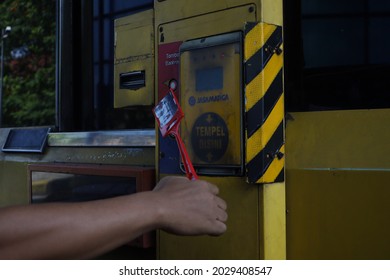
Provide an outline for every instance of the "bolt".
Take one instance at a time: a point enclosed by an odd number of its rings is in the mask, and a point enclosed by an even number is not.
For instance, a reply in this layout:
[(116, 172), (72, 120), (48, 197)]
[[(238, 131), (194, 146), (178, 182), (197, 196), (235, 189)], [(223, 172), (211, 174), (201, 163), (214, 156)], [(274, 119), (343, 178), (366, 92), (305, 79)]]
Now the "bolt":
[(284, 154), (282, 152), (278, 151), (276, 154), (276, 156), (280, 161), (284, 156)]
[(282, 53), (282, 49), (280, 47), (276, 47), (274, 50), (274, 54), (275, 52), (278, 56), (279, 55)]

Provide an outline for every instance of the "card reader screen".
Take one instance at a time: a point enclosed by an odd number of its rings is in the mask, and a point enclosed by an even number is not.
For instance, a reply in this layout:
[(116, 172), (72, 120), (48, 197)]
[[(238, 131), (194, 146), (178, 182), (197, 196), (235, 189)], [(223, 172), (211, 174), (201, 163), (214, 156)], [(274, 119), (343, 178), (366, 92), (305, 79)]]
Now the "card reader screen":
[(196, 90), (197, 92), (208, 91), (216, 90), (224, 88), (223, 87), (223, 67), (217, 67), (213, 68), (201, 69), (196, 70)]

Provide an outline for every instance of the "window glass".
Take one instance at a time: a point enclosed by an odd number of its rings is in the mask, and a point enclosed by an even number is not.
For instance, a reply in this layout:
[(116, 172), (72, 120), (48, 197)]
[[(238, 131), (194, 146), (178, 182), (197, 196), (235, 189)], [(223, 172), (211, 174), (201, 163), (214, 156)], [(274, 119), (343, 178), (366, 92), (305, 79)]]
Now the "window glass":
[(305, 60), (305, 67), (308, 68), (363, 64), (365, 59), (365, 52), (364, 21), (360, 18), (348, 18), (332, 19), (308, 19), (303, 21), (304, 46)]
[[(299, 111), (390, 108), (390, 89), (387, 84), (390, 73), (390, 37), (386, 35), (390, 27), (390, 1), (376, 0), (301, 0), (300, 4), (285, 1), (285, 41), (286, 97), (288, 110)], [(288, 14), (290, 10), (302, 12), (300, 20)], [(302, 41), (296, 40), (301, 37)]]
[[(97, 112), (96, 129), (101, 130), (109, 129), (136, 128), (143, 128), (149, 124), (153, 126), (152, 119), (147, 119), (147, 124), (143, 123), (144, 115), (141, 109), (137, 110), (117, 109), (113, 109), (113, 94), (114, 88), (113, 84), (114, 70), (114, 23), (115, 19), (139, 12), (153, 7), (153, 0), (141, 0), (137, 1), (119, 0), (110, 1), (102, 0), (96, 0), (92, 2), (94, 6), (93, 28), (94, 32), (93, 36), (94, 46), (94, 101), (95, 111)], [(122, 124), (124, 120), (137, 119), (137, 121), (126, 122), (127, 126), (116, 127), (116, 124)], [(149, 107), (148, 112), (152, 117), (152, 115)]]
[(390, 12), (390, 1), (386, 0), (369, 0), (369, 8), (370, 12), (377, 12), (379, 13)]
[[(365, 6), (365, 0), (325, 0), (302, 0), (302, 15), (337, 14), (341, 14), (360, 13), (364, 12)], [(382, 1), (378, 0), (376, 1)]]
[(149, 5), (154, 1), (147, 0), (129, 1), (117, 0), (113, 0), (115, 1), (106, 1), (113, 4), (112, 11), (117, 12), (123, 12), (124, 10), (128, 10), (141, 7), (141, 6), (145, 5)]
[(390, 26), (390, 17), (379, 17), (370, 19), (369, 34), (369, 47), (370, 45), (369, 54), (369, 62), (372, 64), (390, 64), (390, 36), (384, 36), (384, 30), (389, 30)]

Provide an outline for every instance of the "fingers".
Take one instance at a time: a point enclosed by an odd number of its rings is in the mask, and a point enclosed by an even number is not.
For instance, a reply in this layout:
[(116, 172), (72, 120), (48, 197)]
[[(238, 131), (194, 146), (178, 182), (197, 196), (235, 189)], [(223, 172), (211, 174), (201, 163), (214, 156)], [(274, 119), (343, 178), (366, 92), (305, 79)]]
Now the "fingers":
[(227, 205), (225, 201), (221, 198), (217, 196), (216, 195), (215, 199), (218, 207), (223, 210), (226, 211), (227, 207)]
[(216, 197), (215, 200), (218, 201), (216, 206), (217, 206), (214, 212), (215, 218), (215, 219), (212, 223), (212, 225), (209, 230), (209, 235), (212, 236), (217, 236), (221, 235), (226, 232), (227, 228), (226, 221), (227, 223), (228, 215), (226, 211), (226, 202), (218, 197)]
[(226, 232), (227, 228), (226, 224), (225, 223), (220, 221), (216, 221), (216, 223), (212, 232), (209, 233), (209, 235), (213, 236), (217, 236), (221, 235)]
[(218, 195), (219, 193), (219, 188), (216, 186), (210, 183), (208, 183), (208, 187), (209, 189), (214, 195)]
[(217, 206), (215, 211), (216, 219), (214, 226), (214, 230), (210, 235), (214, 236), (218, 236), (221, 235), (226, 232), (227, 228), (226, 223), (228, 219), (228, 215), (226, 211), (227, 209), (227, 205), (225, 201), (221, 198), (217, 196), (215, 196), (214, 201), (215, 199), (216, 206)]
[(206, 188), (212, 193), (216, 195), (219, 193), (219, 188), (215, 185), (207, 181), (203, 180), (194, 180), (189, 182), (192, 184), (194, 188), (195, 187), (201, 187)]
[(217, 216), (216, 220), (224, 223), (227, 221), (228, 217), (227, 213), (225, 212), (227, 211), (219, 210), (217, 214)]
[(169, 199), (160, 204), (167, 209), (166, 214), (167, 218), (163, 227), (168, 232), (185, 235), (197, 235), (206, 234), (214, 236), (223, 234), (227, 228), (226, 224), (228, 217), (226, 210), (227, 206), (225, 200), (218, 196), (219, 192), (219, 188), (213, 184), (203, 180), (198, 180), (192, 181), (183, 176), (168, 176), (161, 179), (155, 190), (160, 191), (160, 196), (165, 197), (169, 197)]
[(211, 193), (212, 196), (208, 210), (206, 215), (209, 220), (208, 226), (206, 231), (208, 235), (217, 236), (221, 235), (226, 232), (227, 228), (226, 223), (228, 218), (227, 209), (227, 203), (222, 198), (218, 196), (219, 192), (219, 188), (215, 185), (209, 182), (201, 180), (191, 181), (192, 187), (197, 188), (204, 188), (208, 193), (208, 197)]

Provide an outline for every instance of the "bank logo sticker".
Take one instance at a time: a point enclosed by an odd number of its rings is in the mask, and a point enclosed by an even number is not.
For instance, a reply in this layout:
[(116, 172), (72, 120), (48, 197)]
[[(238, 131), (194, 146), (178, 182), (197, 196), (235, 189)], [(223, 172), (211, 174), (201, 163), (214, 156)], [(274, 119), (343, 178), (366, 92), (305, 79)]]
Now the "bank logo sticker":
[(220, 95), (208, 96), (204, 96), (198, 97), (197, 102), (198, 103), (208, 103), (217, 102), (228, 101), (229, 99), (229, 98), (228, 94), (218, 94)]
[(195, 98), (197, 97), (191, 96), (189, 97), (188, 102), (190, 106), (194, 106), (197, 104), (204, 104), (216, 102), (220, 102), (229, 101), (229, 95), (227, 94), (218, 94), (220, 95), (208, 96), (202, 96)]
[(189, 97), (188, 102), (190, 106), (192, 106), (196, 105), (196, 98), (194, 96), (190, 96), (192, 97)]

